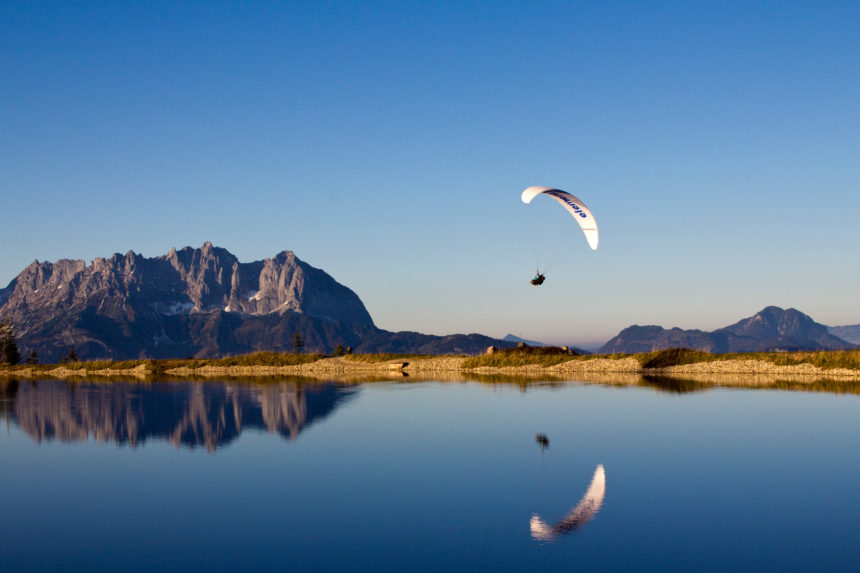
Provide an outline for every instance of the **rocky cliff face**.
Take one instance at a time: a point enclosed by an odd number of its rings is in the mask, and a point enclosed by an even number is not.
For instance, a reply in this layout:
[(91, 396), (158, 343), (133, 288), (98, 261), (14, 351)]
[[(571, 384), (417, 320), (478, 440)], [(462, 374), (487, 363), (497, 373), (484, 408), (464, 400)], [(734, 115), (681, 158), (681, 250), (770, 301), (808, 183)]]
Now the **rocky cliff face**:
[(658, 326), (632, 326), (623, 330), (597, 351), (601, 353), (635, 353), (672, 348), (690, 348), (714, 353), (751, 352), (782, 350), (831, 350), (850, 349), (856, 346), (831, 334), (826, 326), (816, 323), (811, 317), (794, 309), (785, 310), (774, 306), (769, 306), (752, 316), (729, 326), (711, 332), (673, 328), (668, 330)]
[(26, 310), (64, 309), (89, 305), (97, 301), (109, 316), (131, 315), (126, 303), (145, 306), (162, 315), (190, 314), (223, 308), (226, 312), (261, 315), (288, 310), (315, 317), (354, 324), (372, 325), (372, 319), (355, 293), (337, 282), (324, 272), (301, 261), (290, 251), (281, 252), (273, 258), (245, 264), (239, 263), (234, 255), (207, 242), (199, 249), (185, 248), (180, 251), (173, 249), (165, 256), (149, 259), (130, 251), (124, 256), (117, 254), (108, 259), (97, 258), (88, 267), (84, 261), (61, 260), (56, 263), (34, 261), (6, 289), (3, 304), (4, 314), (23, 318)]
[(183, 288), (184, 298), (163, 309), (168, 312), (184, 311), (191, 305), (190, 311), (201, 311), (222, 308), (226, 311), (254, 315), (263, 315), (275, 312), (291, 311), (318, 318), (352, 324), (373, 325), (372, 319), (355, 293), (332, 279), (328, 274), (301, 261), (290, 251), (281, 252), (273, 258), (245, 264), (239, 263), (234, 255), (207, 242), (199, 249), (184, 248), (180, 252), (173, 249), (159, 260), (168, 263)]
[[(96, 259), (89, 265), (79, 260), (61, 260), (55, 263), (34, 261), (0, 293), (0, 315), (14, 323), (20, 348), (36, 350), (43, 361), (57, 361), (72, 347), (81, 358), (117, 358), (207, 356), (277, 347), (270, 332), (268, 345), (259, 345), (253, 340), (234, 340), (233, 331), (256, 318), (263, 324), (251, 332), (275, 326), (293, 329), (286, 333), (290, 342), (301, 322), (313, 322), (309, 338), (319, 339), (326, 328), (318, 323), (357, 329), (375, 329), (371, 317), (356, 294), (323, 272), (298, 259), (292, 252), (285, 251), (270, 259), (242, 264), (232, 254), (207, 242), (199, 249), (186, 248), (152, 259), (133, 253)], [(235, 326), (226, 337), (225, 327)], [(219, 337), (228, 348), (218, 347)]]

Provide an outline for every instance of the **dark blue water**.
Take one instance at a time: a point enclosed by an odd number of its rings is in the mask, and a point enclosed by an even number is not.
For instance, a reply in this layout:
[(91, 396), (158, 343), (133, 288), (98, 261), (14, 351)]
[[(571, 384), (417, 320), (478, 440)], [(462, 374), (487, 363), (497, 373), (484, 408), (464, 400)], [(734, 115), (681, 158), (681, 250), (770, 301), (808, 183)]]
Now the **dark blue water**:
[[(4, 385), (0, 411), (0, 567), (1, 571), (151, 571), (155, 570), (436, 571), (512, 570), (766, 571), (857, 570), (860, 566), (860, 400), (857, 396), (776, 391), (718, 390), (675, 395), (650, 388), (570, 385), (526, 388), (460, 383), (371, 384), (344, 388), (333, 384), (137, 383), (77, 383), (38, 381)], [(550, 539), (535, 539), (529, 525), (535, 513), (550, 527), (572, 519), (575, 527), (557, 529)], [(605, 490), (595, 493), (594, 479), (599, 466), (604, 468)], [(548, 436), (547, 449), (534, 440), (538, 432)]]

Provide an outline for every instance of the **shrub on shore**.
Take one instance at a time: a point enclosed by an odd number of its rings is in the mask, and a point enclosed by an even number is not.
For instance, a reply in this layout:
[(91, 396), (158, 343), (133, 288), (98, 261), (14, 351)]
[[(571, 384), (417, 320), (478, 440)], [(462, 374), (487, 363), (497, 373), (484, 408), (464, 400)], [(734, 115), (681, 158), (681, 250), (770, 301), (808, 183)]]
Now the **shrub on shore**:
[(525, 346), (515, 348), (498, 350), (492, 353), (467, 358), (461, 365), (465, 368), (496, 367), (497, 368), (536, 365), (547, 367), (557, 365), (567, 361), (587, 358), (584, 356), (571, 354), (567, 351), (558, 347), (538, 347)]
[(719, 360), (719, 356), (711, 353), (684, 348), (674, 348), (637, 355), (635, 356), (643, 368), (661, 368), (685, 364), (689, 364)]
[(252, 353), (208, 360), (206, 365), (214, 366), (290, 366), (308, 363), (318, 361), (326, 356), (321, 354), (285, 353), (261, 351)]

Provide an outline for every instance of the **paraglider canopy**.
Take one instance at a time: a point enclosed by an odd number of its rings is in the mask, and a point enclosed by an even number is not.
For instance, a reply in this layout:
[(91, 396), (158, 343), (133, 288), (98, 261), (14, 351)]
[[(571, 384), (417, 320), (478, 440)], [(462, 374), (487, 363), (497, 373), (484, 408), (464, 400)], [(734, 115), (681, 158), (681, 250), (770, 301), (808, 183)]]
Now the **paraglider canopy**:
[(582, 201), (573, 195), (562, 190), (540, 186), (532, 186), (523, 191), (521, 197), (522, 201), (527, 204), (539, 195), (546, 195), (553, 198), (567, 210), (574, 218), (581, 228), (592, 250), (596, 250), (598, 245), (598, 229), (596, 221), (594, 217), (590, 211)]

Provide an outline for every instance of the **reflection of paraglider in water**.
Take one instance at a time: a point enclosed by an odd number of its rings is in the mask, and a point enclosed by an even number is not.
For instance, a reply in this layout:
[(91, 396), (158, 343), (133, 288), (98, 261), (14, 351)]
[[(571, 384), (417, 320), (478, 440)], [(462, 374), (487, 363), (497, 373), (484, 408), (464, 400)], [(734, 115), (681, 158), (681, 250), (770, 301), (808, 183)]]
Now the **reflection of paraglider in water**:
[[(598, 244), (598, 228), (595, 218), (583, 202), (573, 195), (562, 190), (539, 186), (533, 186), (524, 190), (521, 195), (522, 201), (527, 204), (539, 195), (545, 195), (554, 199), (572, 215), (582, 230), (591, 249), (596, 251)], [(542, 284), (545, 279), (544, 275), (539, 272), (530, 283), (535, 286)]]
[(605, 495), (605, 472), (602, 464), (597, 466), (590, 485), (585, 494), (575, 507), (563, 518), (556, 523), (550, 526), (536, 514), (531, 517), (530, 524), (531, 536), (535, 539), (546, 541), (552, 540), (557, 536), (577, 530), (591, 520), (600, 509)]

